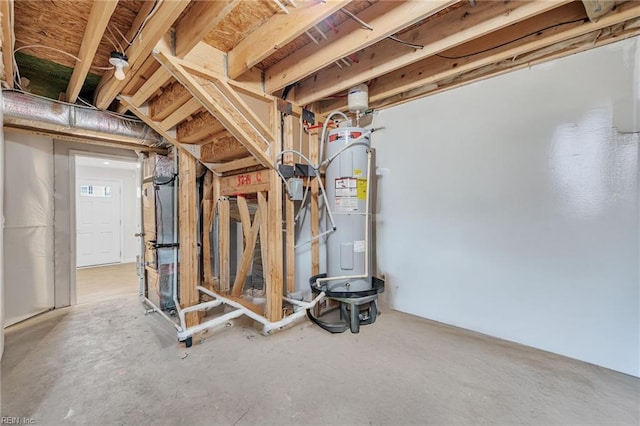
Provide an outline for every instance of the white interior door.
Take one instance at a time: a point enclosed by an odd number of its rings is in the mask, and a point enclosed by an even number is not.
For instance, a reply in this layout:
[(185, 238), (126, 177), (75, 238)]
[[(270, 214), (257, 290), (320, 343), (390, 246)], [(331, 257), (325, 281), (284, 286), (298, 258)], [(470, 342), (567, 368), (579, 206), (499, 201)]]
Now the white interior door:
[(117, 263), (121, 261), (121, 233), (122, 212), (121, 208), (122, 182), (99, 179), (78, 178), (76, 186), (77, 259), (77, 267)]

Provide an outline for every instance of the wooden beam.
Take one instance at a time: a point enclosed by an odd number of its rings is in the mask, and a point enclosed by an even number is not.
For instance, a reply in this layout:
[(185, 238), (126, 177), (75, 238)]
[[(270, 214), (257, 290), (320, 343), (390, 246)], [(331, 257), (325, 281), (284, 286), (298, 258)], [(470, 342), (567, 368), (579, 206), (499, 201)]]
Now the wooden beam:
[[(126, 51), (130, 66), (127, 71), (127, 76), (133, 76), (143, 64), (147, 57), (151, 52), (156, 44), (165, 34), (184, 10), (189, 4), (190, 0), (165, 0), (157, 6), (157, 11), (149, 19), (138, 37)], [(127, 78), (122, 81), (118, 80), (113, 77), (113, 72), (109, 71), (104, 74), (100, 83), (100, 88), (96, 97), (96, 106), (101, 109), (106, 109), (128, 82)]]
[(269, 251), (268, 228), (269, 221), (268, 220), (268, 204), (266, 194), (266, 192), (258, 192), (257, 195), (260, 224), (261, 231), (259, 235), (260, 239), (261, 257), (264, 282), (265, 295), (267, 294), (267, 290), (271, 288), (271, 279), (269, 271)]
[(270, 169), (269, 174), (270, 185), (268, 196), (268, 248), (267, 252), (269, 269), (265, 272), (271, 277), (266, 288), (266, 318), (272, 322), (279, 321), (283, 317), (282, 306), (282, 302), (284, 282), (283, 277), (283, 243), (282, 220), (282, 183), (276, 171)]
[[(253, 258), (255, 247), (260, 229), (260, 218), (259, 207), (256, 213), (249, 233), (249, 237), (246, 242), (237, 271), (235, 280), (232, 289), (232, 296), (239, 296), (242, 294), (248, 271), (250, 269)], [(244, 199), (242, 196), (237, 199)]]
[(230, 285), (230, 210), (229, 199), (226, 197), (220, 197), (217, 202), (218, 212), (218, 240), (219, 262), (219, 271), (220, 279), (219, 283), (220, 291), (223, 295), (229, 292)]
[(0, 24), (2, 28), (2, 59), (3, 69), (2, 78), (10, 88), (14, 88), (14, 64), (13, 60), (14, 56), (14, 52), (15, 40), (13, 36), (13, 17), (12, 15), (14, 0), (0, 0)]
[[(197, 224), (197, 205), (196, 182), (197, 175), (196, 166), (196, 159), (190, 155), (183, 153), (178, 156), (179, 166), (179, 231), (180, 257), (179, 272), (180, 284), (179, 289), (180, 303), (183, 308), (197, 304), (199, 300), (197, 288), (199, 284), (198, 265), (198, 247), (196, 222)], [(186, 327), (194, 326), (199, 323), (198, 312), (186, 313)]]
[(163, 87), (162, 93), (155, 97), (149, 101), (149, 109), (151, 114), (151, 118), (155, 121), (161, 121), (171, 114), (191, 98), (191, 95), (181, 83), (175, 81), (164, 88)]
[(261, 170), (253, 172), (230, 176), (222, 177), (220, 179), (220, 191), (221, 195), (225, 196), (246, 194), (250, 194), (263, 191), (267, 191), (272, 186), (271, 181), (272, 176), (269, 171)]
[(327, 0), (323, 2), (310, 2), (298, 5), (298, 7), (290, 9), (288, 14), (278, 13), (243, 39), (239, 44), (228, 53), (228, 69), (229, 77), (234, 79), (242, 74), (294, 39), (303, 34), (308, 30), (346, 5), (351, 1), (339, 0)]
[(259, 163), (255, 157), (246, 157), (240, 159), (217, 165), (211, 168), (217, 173), (225, 173), (229, 172), (259, 165)]
[[(295, 290), (295, 217), (295, 207), (294, 202), (289, 196), (285, 196), (284, 202), (285, 208), (286, 233), (285, 240), (285, 246), (286, 286), (287, 292), (292, 294)], [(290, 115), (284, 116), (284, 137), (283, 146), (285, 150), (289, 150), (293, 149), (293, 135), (294, 117)], [(287, 165), (294, 165), (293, 153), (288, 153), (283, 156), (283, 163)]]
[(127, 149), (143, 152), (154, 152), (163, 154), (167, 154), (167, 149), (158, 147), (145, 146), (140, 143), (139, 139), (111, 134), (103, 134), (95, 132), (81, 131), (60, 125), (39, 122), (36, 128), (32, 120), (9, 118), (4, 116), (4, 128), (13, 131), (28, 134), (40, 135), (68, 141), (99, 146), (114, 147), (114, 148)]
[(140, 106), (150, 98), (162, 87), (168, 83), (171, 79), (171, 75), (162, 67), (160, 67), (141, 87), (131, 98), (132, 103), (136, 106)]
[(176, 55), (181, 58), (185, 56), (213, 29), (237, 6), (240, 0), (211, 0), (207, 1), (196, 1), (185, 15), (176, 26), (175, 35), (175, 47)]
[[(615, 25), (640, 16), (640, 2), (627, 2), (620, 5), (613, 11), (599, 19), (596, 23), (588, 22), (584, 10), (579, 3), (569, 4), (457, 47), (444, 53), (457, 59), (446, 59), (442, 57), (431, 57), (390, 73), (377, 79), (369, 87), (370, 105), (374, 107), (391, 104), (386, 100), (393, 99), (394, 104), (402, 101), (403, 94), (424, 87), (423, 94), (437, 90), (439, 82), (446, 81), (479, 68), (504, 61), (513, 60), (521, 55)], [(516, 41), (486, 52), (475, 55), (467, 55), (481, 50), (487, 46), (498, 46), (508, 41), (512, 41), (523, 34), (528, 34), (534, 32), (535, 36)], [(323, 112), (347, 107), (342, 100), (323, 105)], [(557, 23), (569, 22), (573, 20), (577, 21), (542, 31), (535, 31)]]
[(434, 94), (503, 74), (574, 54), (636, 36), (640, 34), (640, 18), (629, 20), (622, 24), (617, 24), (603, 30), (599, 30), (524, 54), (513, 59), (508, 59), (463, 73), (438, 83), (435, 87), (429, 86), (420, 87), (403, 93), (399, 96), (390, 97), (376, 103), (375, 108), (384, 108), (403, 103), (426, 96)]
[(413, 44), (423, 46), (420, 50), (401, 46), (396, 41), (384, 40), (376, 45), (357, 53), (358, 62), (344, 68), (331, 67), (319, 72), (312, 78), (303, 81), (296, 87), (295, 100), (298, 104), (307, 104), (346, 90), (360, 83), (368, 81), (477, 38), (549, 11), (570, 2), (570, 0), (551, 0), (535, 2), (499, 2), (493, 1), (477, 3), (474, 7), (468, 5), (434, 18), (402, 36)]
[(203, 216), (203, 233), (202, 246), (203, 270), (204, 286), (214, 291), (213, 279), (212, 254), (212, 245), (211, 234), (213, 226), (215, 200), (214, 195), (214, 174), (208, 169), (204, 177), (203, 188), (202, 214)]
[(237, 196), (237, 202), (241, 221), (241, 225), (243, 230), (243, 235), (245, 243), (245, 247), (251, 235), (251, 226), (252, 228), (250, 213), (249, 209), (248, 204), (244, 196)]
[(600, 18), (608, 13), (613, 10), (616, 4), (616, 0), (582, 0), (587, 14), (591, 22), (597, 22), (599, 18)]
[(219, 138), (207, 144), (201, 145), (200, 150), (200, 160), (207, 163), (214, 163), (226, 161), (246, 156), (248, 153), (245, 147), (234, 138), (228, 135)]
[(403, 2), (387, 1), (381, 1), (365, 9), (357, 16), (363, 21), (369, 24), (374, 30), (366, 30), (357, 22), (350, 19), (337, 27), (337, 32), (327, 34), (327, 40), (321, 41), (319, 45), (311, 43), (296, 51), (268, 69), (265, 74), (265, 87), (267, 93), (272, 93), (304, 78), (334, 62), (366, 47), (378, 42), (456, 2), (458, 0), (442, 0), (425, 2), (420, 0), (412, 0)]
[(176, 110), (170, 115), (161, 122), (160, 125), (163, 129), (168, 130), (174, 127), (188, 118), (193, 114), (194, 114), (202, 108), (202, 106), (198, 100), (193, 98), (191, 98)]
[[(319, 212), (319, 182), (317, 177), (313, 177), (311, 183), (311, 219), (311, 235), (312, 239), (311, 246), (311, 272), (312, 276), (320, 273), (319, 252), (319, 240), (316, 238), (319, 234), (320, 217)], [(319, 160), (319, 141), (320, 137), (318, 129), (317, 129), (309, 135), (309, 158), (312, 163), (318, 164)], [(320, 121), (318, 124), (322, 124)]]
[(198, 77), (191, 76), (175, 57), (159, 52), (154, 54), (157, 60), (168, 69), (171, 74), (184, 85), (194, 97), (198, 99), (207, 110), (218, 119), (239, 142), (266, 167), (273, 167), (270, 159), (265, 152), (274, 138), (270, 131), (264, 131), (259, 124), (260, 120), (239, 97), (237, 94), (233, 95), (233, 90), (223, 81), (210, 82)]
[(101, 40), (113, 13), (118, 3), (118, 0), (104, 0), (102, 1), (94, 1), (91, 10), (78, 56), (79, 60), (72, 73), (66, 92), (66, 101), (70, 103), (75, 103), (89, 71)]
[(204, 139), (209, 136), (219, 133), (225, 129), (221, 123), (207, 111), (202, 111), (201, 113), (195, 114), (191, 120), (179, 124), (177, 130), (177, 138), (183, 143), (196, 143)]
[(150, 127), (157, 132), (173, 145), (181, 149), (180, 143), (176, 140), (175, 135), (170, 134), (169, 132), (161, 127), (158, 122), (153, 121), (149, 116), (148, 107), (146, 106), (139, 107), (134, 105), (130, 97), (128, 96), (120, 95), (118, 98), (120, 102), (124, 105), (133, 113)]

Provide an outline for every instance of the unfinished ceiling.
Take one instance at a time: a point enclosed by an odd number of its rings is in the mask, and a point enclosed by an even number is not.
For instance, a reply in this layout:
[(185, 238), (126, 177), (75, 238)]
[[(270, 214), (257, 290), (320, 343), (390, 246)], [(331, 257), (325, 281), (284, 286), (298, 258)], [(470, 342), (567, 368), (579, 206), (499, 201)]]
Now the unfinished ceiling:
[[(369, 86), (370, 106), (376, 109), (393, 105), (515, 69), (599, 46), (640, 33), (640, 3), (635, 1), (581, 0), (508, 1), (444, 0), (392, 1), (360, 0), (230, 0), (208, 1), (168, 0), (45, 0), (2, 0), (4, 85), (73, 103), (81, 96), (84, 101), (100, 108), (142, 114), (153, 127), (185, 144), (205, 144), (215, 141), (234, 154), (229, 158), (242, 157), (243, 145), (237, 136), (192, 93), (170, 68), (189, 68), (201, 78), (213, 78), (221, 91), (228, 85), (254, 95), (285, 97), (294, 104), (323, 113), (346, 108), (346, 90), (362, 82)], [(124, 53), (128, 60), (124, 80), (117, 80), (109, 60), (112, 51)]]

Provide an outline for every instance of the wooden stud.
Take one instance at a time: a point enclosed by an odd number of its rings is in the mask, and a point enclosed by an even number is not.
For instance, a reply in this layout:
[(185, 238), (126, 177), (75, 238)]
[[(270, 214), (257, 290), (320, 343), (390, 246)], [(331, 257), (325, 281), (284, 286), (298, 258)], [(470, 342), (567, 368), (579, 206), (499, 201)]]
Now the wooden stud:
[(338, 32), (327, 34), (327, 40), (322, 41), (320, 46), (310, 43), (268, 69), (265, 74), (265, 87), (267, 93), (272, 93), (304, 78), (334, 62), (378, 42), (456, 2), (452, 0), (391, 2), (384, 1), (376, 3), (365, 9), (357, 16), (372, 26), (374, 30), (363, 29), (359, 23), (351, 19), (338, 26)]
[(239, 2), (239, 0), (217, 0), (213, 1), (201, 1), (195, 2), (187, 14), (180, 21), (176, 27), (175, 35), (176, 53), (177, 57), (184, 57), (213, 29), (232, 11)]
[(435, 18), (402, 36), (414, 44), (425, 46), (421, 49), (401, 48), (395, 41), (385, 40), (373, 47), (360, 53), (358, 63), (353, 63), (347, 70), (334, 67), (318, 72), (313, 79), (305, 80), (296, 87), (295, 98), (297, 103), (306, 104), (350, 88), (360, 83), (368, 81), (385, 74), (492, 32), (506, 27), (566, 4), (570, 0), (550, 0), (552, 1), (507, 3), (501, 2), (490, 2), (478, 3), (475, 7), (466, 6)]
[(219, 215), (218, 224), (219, 273), (220, 277), (219, 284), (219, 289), (222, 294), (228, 293), (230, 286), (230, 210), (229, 199), (226, 197), (220, 197), (217, 202), (218, 214)]
[[(317, 177), (313, 177), (311, 183), (311, 204), (310, 202), (311, 215), (310, 219), (311, 223), (311, 234), (312, 240), (311, 245), (311, 270), (312, 276), (320, 273), (319, 252), (319, 239), (313, 239), (319, 235), (320, 216), (319, 215), (319, 182)], [(319, 160), (319, 133), (317, 130), (309, 134), (309, 158), (312, 163), (317, 164)]]
[(228, 54), (228, 67), (229, 77), (233, 79), (239, 76), (300, 35), (348, 4), (350, 0), (328, 0), (324, 2), (309, 2), (292, 9), (289, 14), (276, 14), (268, 21), (249, 34), (235, 47)]
[(75, 66), (66, 90), (66, 101), (70, 103), (75, 103), (88, 73), (100, 43), (111, 17), (117, 6), (119, 0), (106, 0), (102, 1), (94, 1), (91, 10), (83, 38), (78, 56), (80, 60)]
[(266, 289), (266, 318), (270, 321), (274, 322), (282, 319), (282, 302), (284, 282), (283, 281), (283, 254), (282, 209), (282, 182), (274, 169), (268, 172), (270, 175), (270, 187), (268, 195), (268, 252), (267, 250), (269, 268), (267, 272), (270, 277), (269, 284)]
[[(129, 78), (136, 74), (156, 44), (165, 34), (184, 10), (189, 4), (190, 0), (175, 0), (173, 1), (163, 1), (158, 7), (156, 12), (147, 22), (136, 41), (133, 45), (126, 49), (125, 53), (128, 57), (130, 66), (127, 71)], [(106, 109), (125, 86), (127, 83), (127, 79), (122, 81), (118, 80), (113, 77), (113, 72), (106, 72), (101, 79), (100, 86), (96, 98), (96, 106), (101, 109)]]
[(0, 23), (2, 30), (2, 52), (3, 78), (10, 88), (14, 88), (14, 64), (13, 60), (14, 56), (14, 50), (15, 40), (13, 36), (13, 29), (11, 11), (13, 7), (14, 0), (0, 0)]
[[(295, 290), (295, 220), (295, 207), (294, 202), (287, 196), (285, 196), (285, 201), (286, 240), (285, 245), (286, 284), (287, 292), (292, 294)], [(289, 115), (284, 118), (284, 142), (283, 146), (285, 150), (293, 149), (293, 133), (294, 117)], [(294, 165), (293, 153), (288, 153), (283, 155), (283, 163), (287, 165)]]
[(211, 234), (213, 225), (214, 211), (214, 200), (213, 196), (214, 188), (214, 176), (211, 171), (207, 171), (204, 177), (203, 188), (202, 214), (203, 216), (203, 237), (202, 242), (203, 248), (202, 252), (203, 266), (204, 286), (214, 291), (213, 280), (212, 255), (212, 247)]
[[(253, 223), (249, 232), (249, 237), (244, 248), (238, 268), (232, 290), (232, 296), (240, 296), (243, 291), (246, 278), (252, 262), (256, 243), (260, 229), (260, 220), (259, 207), (254, 219)], [(244, 199), (242, 196), (237, 199)]]
[[(180, 282), (179, 293), (182, 308), (197, 304), (199, 300), (197, 288), (199, 281), (198, 269), (197, 234), (196, 225), (197, 221), (196, 166), (196, 159), (190, 155), (182, 154), (178, 156), (179, 166), (179, 233), (180, 255), (179, 272)], [(199, 321), (197, 312), (186, 313), (186, 327), (197, 325)]]
[(245, 247), (250, 238), (252, 225), (251, 220), (248, 204), (244, 196), (238, 196), (237, 201), (241, 222), (245, 244)]
[[(260, 240), (261, 256), (264, 282), (265, 296), (267, 295), (272, 287), (272, 281), (270, 272), (269, 247), (269, 216), (267, 196), (267, 192), (258, 192), (257, 195), (260, 224), (261, 231), (259, 234)], [(267, 305), (269, 303), (267, 297)]]

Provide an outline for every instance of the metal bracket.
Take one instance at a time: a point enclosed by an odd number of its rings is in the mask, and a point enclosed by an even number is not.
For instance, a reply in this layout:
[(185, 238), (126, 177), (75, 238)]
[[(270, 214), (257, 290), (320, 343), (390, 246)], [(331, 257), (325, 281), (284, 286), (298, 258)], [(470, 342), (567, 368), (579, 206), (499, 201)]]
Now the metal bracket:
[(313, 125), (315, 124), (315, 115), (313, 112), (303, 108), (302, 111), (301, 117), (303, 121)]
[(279, 112), (289, 115), (291, 115), (293, 111), (292, 105), (291, 103), (284, 100), (278, 98), (277, 101), (277, 108)]

